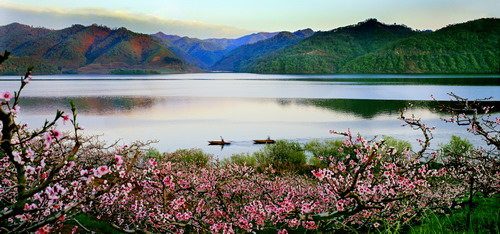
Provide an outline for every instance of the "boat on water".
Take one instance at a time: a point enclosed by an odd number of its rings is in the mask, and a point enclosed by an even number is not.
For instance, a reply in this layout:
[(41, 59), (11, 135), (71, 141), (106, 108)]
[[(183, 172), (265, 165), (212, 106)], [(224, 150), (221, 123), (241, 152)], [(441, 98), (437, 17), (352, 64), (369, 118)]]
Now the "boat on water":
[(271, 140), (269, 136), (267, 139), (263, 140), (253, 140), (254, 142), (254, 144), (272, 144), (276, 143), (276, 141), (272, 139)]
[(274, 140), (253, 140), (254, 142), (254, 144), (273, 144), (277, 142)]
[(226, 145), (231, 144), (230, 142), (222, 141), (208, 141), (209, 143), (209, 145)]
[(225, 141), (224, 140), (221, 135), (221, 140), (219, 141), (208, 141), (209, 143), (209, 145), (227, 145), (232, 143)]

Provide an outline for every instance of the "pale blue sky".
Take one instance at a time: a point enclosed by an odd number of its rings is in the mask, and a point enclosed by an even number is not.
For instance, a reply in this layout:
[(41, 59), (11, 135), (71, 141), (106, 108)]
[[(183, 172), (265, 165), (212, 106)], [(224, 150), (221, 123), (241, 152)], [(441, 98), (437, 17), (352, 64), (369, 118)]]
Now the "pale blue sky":
[(86, 25), (94, 23), (117, 27), (123, 26), (139, 32), (150, 33), (162, 31), (168, 34), (175, 34), (202, 38), (213, 37), (235, 37), (258, 31), (293, 31), (306, 28), (325, 31), (338, 27), (357, 23), (368, 18), (376, 18), (383, 22), (404, 24), (416, 29), (438, 29), (447, 25), (485, 17), (500, 17), (500, 0), (494, 0), (139, 0), (29, 0), (0, 0), (0, 24), (4, 25), (15, 21), (31, 25), (59, 29), (78, 23)]

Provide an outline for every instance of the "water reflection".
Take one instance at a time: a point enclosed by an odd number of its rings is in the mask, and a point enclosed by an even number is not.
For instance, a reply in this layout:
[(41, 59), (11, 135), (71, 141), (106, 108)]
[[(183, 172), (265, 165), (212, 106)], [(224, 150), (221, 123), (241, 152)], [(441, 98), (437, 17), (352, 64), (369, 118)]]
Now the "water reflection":
[[(411, 104), (416, 108), (437, 111), (440, 104), (451, 104), (447, 102), (424, 101), (414, 100), (378, 100), (356, 99), (307, 99), (287, 98), (269, 99), (235, 98), (211, 98), (177, 97), (81, 97), (70, 98), (51, 97), (23, 97), (21, 101), (25, 109), (29, 113), (47, 114), (52, 113), (57, 109), (68, 109), (70, 101), (74, 102), (80, 113), (95, 115), (125, 115), (131, 117), (145, 115), (149, 116), (151, 120), (158, 119), (191, 119), (196, 118), (213, 119), (225, 116), (249, 121), (253, 120), (258, 121), (268, 120), (273, 118), (279, 120), (300, 117), (301, 113), (290, 113), (280, 114), (284, 110), (275, 111), (277, 105), (283, 109), (307, 109), (311, 107), (338, 112), (336, 117), (358, 117), (364, 119), (372, 119), (378, 116), (391, 115), (397, 115), (401, 109)], [(500, 106), (500, 101), (483, 102), (490, 106)], [(247, 111), (254, 112), (249, 116)], [(246, 113), (241, 115), (237, 113)]]
[(52, 113), (57, 109), (66, 110), (70, 108), (70, 101), (73, 101), (78, 108), (78, 112), (81, 113), (96, 115), (110, 115), (114, 113), (121, 114), (134, 111), (138, 111), (142, 109), (150, 109), (158, 101), (153, 98), (123, 97), (84, 97), (86, 98), (78, 97), (73, 98), (55, 97), (21, 97), (20, 101), (28, 113), (33, 114), (33, 113), (46, 114)]
[[(388, 135), (415, 143), (419, 134), (408, 128), (400, 128), (401, 122), (397, 119), (400, 109), (411, 102), (416, 106), (414, 113), (429, 125), (437, 126), (434, 145), (449, 141), (450, 135), (469, 136), (464, 128), (444, 123), (439, 119), (443, 114), (431, 111), (434, 104), (429, 101), (431, 93), (441, 100), (447, 100), (449, 91), (471, 99), (494, 96), (493, 100), (499, 101), (498, 90), (499, 76), (476, 76), (366, 75), (272, 75), (219, 73), (215, 74), (189, 74), (134, 76), (87, 75), (75, 76), (37, 76), (22, 92), (20, 121), (27, 122), (33, 127), (40, 126), (45, 119), (53, 118), (56, 109), (70, 111), (69, 101), (74, 99), (79, 113), (79, 122), (86, 127), (87, 134), (103, 134), (103, 138), (112, 141), (122, 138), (124, 142), (139, 140), (160, 140), (155, 146), (161, 151), (174, 151), (181, 148), (200, 148), (219, 157), (226, 157), (234, 153), (258, 151), (262, 146), (253, 144), (253, 139), (262, 139), (270, 135), (275, 140), (286, 139), (303, 143), (312, 139), (328, 139), (336, 136), (329, 135), (329, 130), (360, 132), (367, 136)], [(19, 78), (0, 77), (0, 91), (13, 91), (19, 88)], [(206, 141), (223, 136), (232, 143), (222, 148), (208, 146)], [(480, 144), (479, 140), (472, 138), (473, 142)]]
[[(234, 153), (257, 151), (263, 146), (253, 144), (252, 140), (271, 136), (275, 139), (284, 139), (305, 142), (312, 139), (325, 139), (335, 137), (329, 134), (329, 129), (344, 131), (348, 129), (371, 136), (378, 135), (388, 135), (413, 142), (419, 134), (407, 128), (400, 128), (401, 123), (397, 118), (399, 109), (407, 105), (408, 101), (382, 100), (356, 100), (288, 99), (242, 98), (150, 97), (76, 97), (71, 99), (75, 102), (79, 112), (80, 123), (85, 126), (87, 134), (103, 134), (103, 138), (109, 140), (123, 139), (126, 143), (137, 140), (160, 140), (155, 146), (162, 151), (172, 151), (182, 148), (200, 148), (219, 157), (226, 157)], [(56, 109), (69, 110), (69, 98), (42, 98), (28, 97), (21, 100), (23, 114), (21, 120), (33, 126), (40, 126), (45, 118), (51, 118)], [(415, 114), (431, 125), (439, 126), (435, 136), (437, 142), (446, 142), (451, 135), (466, 135), (465, 129), (453, 125), (445, 124), (438, 119), (442, 115), (429, 110), (430, 101), (416, 101)], [(226, 141), (231, 141), (231, 145), (227, 145), (223, 148), (216, 146), (208, 146), (207, 141), (218, 138), (223, 135)]]

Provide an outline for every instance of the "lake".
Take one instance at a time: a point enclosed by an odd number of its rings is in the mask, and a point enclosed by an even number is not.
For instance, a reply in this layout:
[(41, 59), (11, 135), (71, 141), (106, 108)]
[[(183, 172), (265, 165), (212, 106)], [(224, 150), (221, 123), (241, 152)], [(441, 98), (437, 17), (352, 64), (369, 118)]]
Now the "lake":
[[(448, 100), (447, 92), (471, 99), (493, 97), (493, 101), (500, 102), (500, 76), (438, 75), (277, 75), (218, 73), (200, 73), (194, 74), (150, 75), (121, 76), (115, 75), (72, 75), (36, 76), (22, 92), (20, 121), (29, 123), (31, 127), (40, 126), (45, 119), (53, 118), (56, 109), (69, 111), (69, 100), (75, 100), (79, 114), (79, 121), (86, 129), (86, 134), (103, 134), (102, 139), (110, 141), (121, 139), (125, 143), (137, 140), (159, 140), (153, 146), (161, 151), (172, 151), (183, 148), (199, 148), (220, 158), (227, 157), (234, 153), (258, 151), (263, 145), (254, 145), (252, 139), (283, 139), (304, 143), (313, 139), (337, 139), (341, 137), (329, 134), (329, 130), (360, 132), (365, 136), (386, 135), (410, 141), (415, 146), (418, 133), (406, 127), (401, 127), (402, 122), (397, 119), (400, 109), (411, 102), (417, 104), (413, 112), (425, 122), (437, 127), (432, 147), (437, 148), (439, 143), (447, 142), (452, 134), (466, 137), (476, 144), (482, 144), (479, 138), (473, 137), (462, 127), (444, 123), (439, 119), (445, 115), (431, 111), (431, 94), (440, 100)], [(0, 91), (15, 91), (19, 85), (19, 77), (3, 76), (0, 80)], [(207, 145), (207, 140), (219, 140), (221, 135), (233, 144), (223, 147)]]

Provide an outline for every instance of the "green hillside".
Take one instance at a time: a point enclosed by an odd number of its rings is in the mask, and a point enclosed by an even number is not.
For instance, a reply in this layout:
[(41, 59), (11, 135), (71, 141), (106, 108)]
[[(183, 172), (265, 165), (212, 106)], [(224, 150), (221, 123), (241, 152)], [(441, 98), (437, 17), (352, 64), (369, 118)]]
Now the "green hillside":
[(19, 57), (13, 56), (7, 60), (0, 65), (0, 74), (7, 75), (19, 75), (24, 74), (29, 66), (33, 66), (35, 68), (36, 74), (55, 74), (60, 73), (57, 67), (43, 60), (34, 57), (24, 56)]
[(464, 23), (449, 26), (429, 34), (424, 34), (398, 41), (379, 50), (359, 57), (346, 64), (340, 71), (346, 73), (499, 73), (500, 53), (500, 19), (481, 19)]
[(247, 69), (246, 72), (267, 73), (332, 73), (339, 72), (340, 68), (356, 57), (375, 51), (392, 42), (419, 34), (419, 33), (407, 27), (398, 25), (389, 25), (383, 24), (374, 19), (371, 19), (354, 25), (341, 28), (326, 32), (317, 32), (312, 36), (294, 45), (261, 58), (252, 66)]

